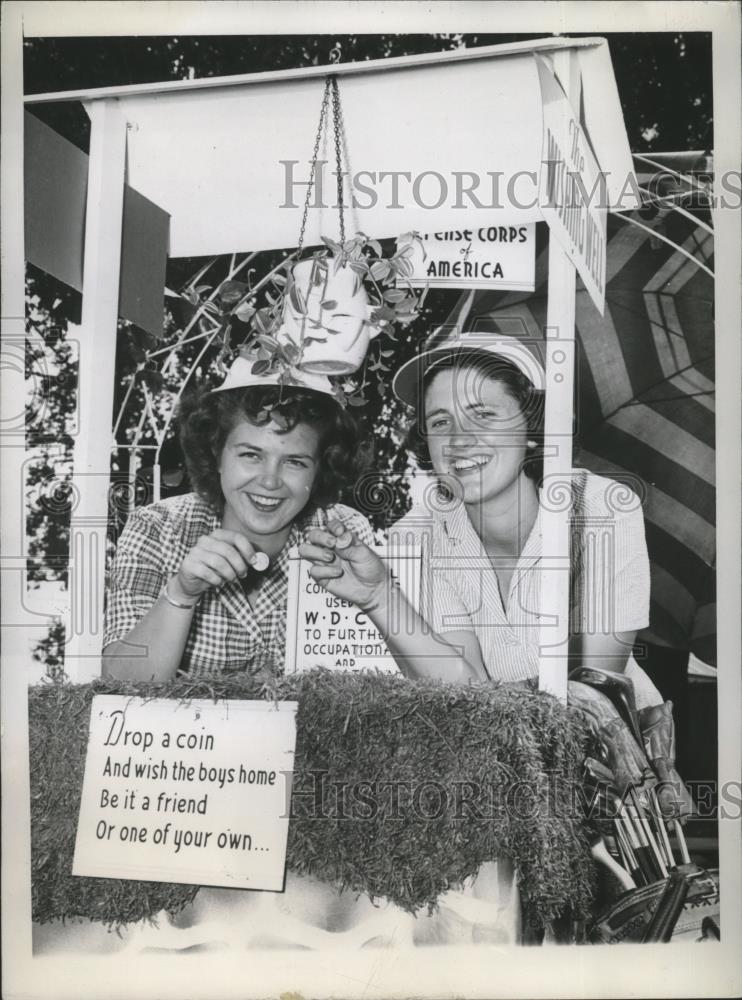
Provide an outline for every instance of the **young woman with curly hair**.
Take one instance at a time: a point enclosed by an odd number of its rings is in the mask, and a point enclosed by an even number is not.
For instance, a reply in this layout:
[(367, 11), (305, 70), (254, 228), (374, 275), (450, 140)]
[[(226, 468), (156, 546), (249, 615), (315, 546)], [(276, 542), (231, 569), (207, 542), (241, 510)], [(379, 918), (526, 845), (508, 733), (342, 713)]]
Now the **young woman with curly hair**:
[(180, 438), (193, 493), (158, 502), (132, 512), (118, 543), (107, 598), (103, 660), (105, 674), (134, 680), (167, 679), (180, 672), (202, 677), (218, 672), (282, 668), (285, 643), (288, 553), (311, 530), (338, 521), (369, 545), (373, 540), (371, 527), (362, 515), (337, 501), (343, 489), (353, 483), (362, 466), (364, 452), (355, 420), (333, 397), (329, 382), (310, 378), (301, 385), (254, 384), (249, 362), (238, 358), (222, 391), (199, 391), (183, 400), (179, 412)]

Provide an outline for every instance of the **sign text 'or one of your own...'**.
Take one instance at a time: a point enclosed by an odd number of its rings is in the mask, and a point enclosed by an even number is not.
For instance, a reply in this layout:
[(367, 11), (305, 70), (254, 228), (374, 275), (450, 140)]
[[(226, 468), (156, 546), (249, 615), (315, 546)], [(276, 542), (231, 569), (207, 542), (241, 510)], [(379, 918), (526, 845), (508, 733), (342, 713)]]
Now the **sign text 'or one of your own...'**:
[(72, 875), (283, 891), (290, 797), (296, 734), (296, 702), (231, 701), (145, 699), (114, 695), (96, 695), (92, 701), (90, 729)]
[(411, 244), (412, 252), (407, 258), (414, 271), (408, 280), (414, 286), (492, 288), (507, 290), (533, 291), (535, 287), (535, 224), (512, 225), (478, 222), (457, 230), (420, 233), (421, 239)]
[[(329, 593), (310, 576), (311, 562), (300, 559), (295, 549), (290, 559), (287, 619), (285, 673), (295, 673), (321, 666), (328, 669), (357, 671), (367, 669), (396, 673), (397, 666), (382, 637), (366, 614), (353, 605)], [(421, 562), (420, 547), (414, 544), (378, 546), (376, 552), (388, 563), (392, 577), (413, 608), (419, 609)], [(401, 611), (401, 620), (393, 622), (394, 631), (409, 628)]]

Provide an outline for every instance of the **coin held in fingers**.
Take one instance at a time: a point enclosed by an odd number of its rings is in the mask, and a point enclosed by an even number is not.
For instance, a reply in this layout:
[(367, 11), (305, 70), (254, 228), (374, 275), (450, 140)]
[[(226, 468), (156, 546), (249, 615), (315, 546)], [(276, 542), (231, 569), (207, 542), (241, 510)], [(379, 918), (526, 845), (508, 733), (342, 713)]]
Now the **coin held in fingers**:
[(254, 569), (259, 572), (263, 572), (268, 568), (270, 560), (267, 554), (261, 551), (257, 551), (253, 556), (250, 562)]

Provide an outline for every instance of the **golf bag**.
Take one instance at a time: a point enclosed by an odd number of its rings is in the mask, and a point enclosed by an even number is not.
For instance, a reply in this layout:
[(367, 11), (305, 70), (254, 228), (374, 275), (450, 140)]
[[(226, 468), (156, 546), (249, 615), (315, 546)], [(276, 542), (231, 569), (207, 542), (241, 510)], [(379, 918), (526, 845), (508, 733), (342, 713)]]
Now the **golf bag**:
[[(581, 710), (596, 740), (596, 757), (585, 761), (586, 821), (592, 836), (592, 854), (610, 872), (586, 939), (593, 943), (664, 942), (681, 938), (699, 940), (719, 937), (719, 870), (706, 871), (693, 864), (688, 854), (681, 823), (693, 812), (693, 802), (674, 766), (675, 752), (671, 702), (637, 711), (630, 680), (620, 675), (592, 668), (579, 668), (570, 675), (568, 701)], [(677, 841), (674, 852), (667, 832), (670, 826)]]
[(719, 939), (719, 883), (718, 870), (705, 870), (692, 864), (680, 866), (665, 879), (624, 892), (596, 916), (588, 932), (589, 943), (660, 942), (684, 940), (691, 941)]

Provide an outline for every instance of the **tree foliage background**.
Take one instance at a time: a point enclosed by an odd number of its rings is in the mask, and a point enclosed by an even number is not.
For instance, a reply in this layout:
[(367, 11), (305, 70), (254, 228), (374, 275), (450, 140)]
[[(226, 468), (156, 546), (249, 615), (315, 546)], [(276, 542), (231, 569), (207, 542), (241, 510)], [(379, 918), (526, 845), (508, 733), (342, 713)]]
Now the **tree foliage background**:
[[(372, 59), (525, 40), (544, 36), (479, 34), (381, 35), (131, 37), (28, 39), (23, 47), (26, 94), (206, 77)], [(71, 448), (75, 431), (76, 377), (74, 338), (67, 335), (69, 326), (80, 321), (81, 296), (31, 265), (27, 270), (27, 372), (33, 386), (27, 411), (27, 444), (33, 455), (26, 483), (30, 581), (65, 580), (71, 506)], [(713, 148), (711, 38), (707, 33), (609, 34), (608, 38), (630, 146), (636, 152)], [(402, 441), (403, 412), (382, 383), (370, 396), (362, 415), (375, 441), (377, 480), (365, 484), (364, 497), (346, 498), (364, 507), (378, 528), (402, 514), (407, 502), (407, 460)], [(163, 407), (193, 362), (195, 347), (183, 352), (164, 379), (155, 365), (141, 367), (149, 349), (170, 344), (187, 318), (177, 300), (170, 300), (161, 342), (128, 323), (120, 322), (116, 364), (117, 380), (114, 413), (118, 413), (130, 375), (140, 369), (124, 415), (121, 439), (131, 435), (140, 418), (144, 383), (163, 400)], [(430, 291), (420, 318), (383, 347), (392, 350), (391, 367), (401, 364), (431, 328), (447, 316), (458, 293), (454, 291)], [(87, 153), (89, 142), (89, 122), (80, 104), (34, 105), (30, 111)], [(163, 496), (188, 489), (177, 444), (172, 435), (162, 452)], [(36, 653), (53, 671), (61, 668), (63, 631), (58, 623)], [(167, 287), (179, 291), (203, 262), (183, 259), (168, 262)], [(123, 523), (128, 500), (126, 490), (113, 489), (111, 508), (111, 542)], [(152, 497), (146, 453), (137, 481), (137, 504)], [(128, 454), (120, 450), (112, 455), (113, 481), (128, 474)], [(258, 277), (281, 257), (275, 254), (259, 254), (252, 263)], [(241, 246), (235, 251), (260, 250)]]

